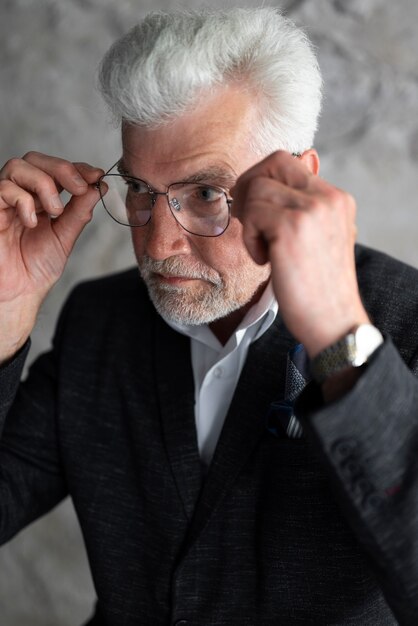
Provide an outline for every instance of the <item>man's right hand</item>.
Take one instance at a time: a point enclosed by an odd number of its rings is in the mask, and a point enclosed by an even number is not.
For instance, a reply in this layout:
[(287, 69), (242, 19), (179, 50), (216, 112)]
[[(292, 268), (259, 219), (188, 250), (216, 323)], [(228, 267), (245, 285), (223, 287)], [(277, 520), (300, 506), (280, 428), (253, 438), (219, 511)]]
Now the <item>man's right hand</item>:
[[(99, 198), (98, 190), (93, 185), (104, 171), (84, 163), (74, 163), (35, 152), (30, 152), (21, 159), (10, 159), (0, 171), (0, 363), (6, 361), (24, 344), (34, 325), (39, 308), (48, 291), (61, 275), (69, 255), (78, 237), (87, 223), (91, 220), (93, 209)], [(63, 189), (72, 195), (65, 208), (59, 194)]]

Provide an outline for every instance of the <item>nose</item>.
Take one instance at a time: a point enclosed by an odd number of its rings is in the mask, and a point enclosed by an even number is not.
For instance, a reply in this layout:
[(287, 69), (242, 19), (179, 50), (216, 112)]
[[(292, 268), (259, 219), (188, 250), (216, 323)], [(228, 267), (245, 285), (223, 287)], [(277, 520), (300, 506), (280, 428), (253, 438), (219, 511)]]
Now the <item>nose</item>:
[(152, 211), (151, 219), (146, 226), (134, 229), (133, 236), (135, 251), (138, 253), (137, 245), (142, 247), (142, 252), (155, 260), (163, 260), (173, 255), (186, 254), (190, 253), (190, 243), (187, 232), (179, 225), (172, 214), (168, 205), (167, 197), (164, 194), (154, 195), (155, 201)]

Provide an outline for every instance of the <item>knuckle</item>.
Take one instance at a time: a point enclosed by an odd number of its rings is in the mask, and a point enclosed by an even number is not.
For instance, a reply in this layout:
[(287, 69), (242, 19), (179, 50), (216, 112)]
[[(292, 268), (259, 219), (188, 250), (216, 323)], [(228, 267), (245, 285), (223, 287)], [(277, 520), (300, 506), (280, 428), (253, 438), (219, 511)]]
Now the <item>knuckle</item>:
[(92, 221), (92, 214), (90, 213), (82, 213), (78, 218), (79, 220), (84, 226), (88, 224)]
[(330, 205), (338, 209), (342, 210), (346, 213), (351, 216), (355, 216), (356, 212), (356, 202), (353, 196), (349, 193), (341, 189), (335, 187), (331, 187), (328, 191), (328, 201)]
[(289, 157), (289, 154), (284, 150), (280, 149), (272, 153), (269, 158), (279, 163), (285, 161), (287, 161)]
[(30, 193), (24, 189), (18, 186), (12, 181), (8, 179), (0, 179), (0, 196), (10, 198), (21, 200), (25, 199), (26, 200), (33, 198)]
[(38, 195), (49, 194), (56, 194), (57, 190), (53, 181), (47, 174), (41, 173), (37, 176), (36, 181), (34, 181), (33, 191)]
[(346, 193), (346, 199), (348, 208), (349, 208), (353, 215), (355, 215), (357, 210), (357, 204), (355, 198), (350, 193)]
[(30, 208), (34, 207), (34, 200), (31, 194), (22, 189), (20, 189), (16, 198), (16, 205), (26, 205), (32, 207)]
[(5, 164), (2, 171), (7, 172), (13, 170), (14, 170), (21, 165), (22, 161), (23, 160), (17, 157), (11, 157)]
[(335, 187), (330, 187), (327, 194), (329, 202), (334, 206), (339, 207), (344, 206), (347, 202), (347, 194), (339, 188)]
[(311, 196), (307, 201), (307, 207), (310, 213), (318, 213), (323, 211), (324, 207), (324, 202), (317, 196)]
[(28, 162), (32, 161), (38, 157), (40, 153), (39, 153), (36, 151), (31, 150), (26, 153), (25, 154), (22, 158), (21, 160), (28, 161)]
[(11, 181), (7, 179), (0, 179), (0, 193), (6, 191), (14, 183), (11, 183)]

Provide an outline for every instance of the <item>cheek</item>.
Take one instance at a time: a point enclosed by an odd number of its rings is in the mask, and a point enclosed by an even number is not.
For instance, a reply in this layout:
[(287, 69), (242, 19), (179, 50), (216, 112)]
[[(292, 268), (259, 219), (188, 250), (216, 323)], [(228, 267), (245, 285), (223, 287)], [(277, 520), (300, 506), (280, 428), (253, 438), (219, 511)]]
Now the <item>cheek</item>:
[[(181, 256), (189, 256), (215, 270), (224, 277), (231, 276), (235, 276), (243, 270), (261, 267), (254, 263), (247, 250), (242, 238), (242, 226), (237, 218), (232, 218), (227, 230), (220, 237), (212, 238), (197, 237), (191, 236), (188, 239), (189, 243), (187, 255), (180, 252)], [(131, 229), (131, 237), (136, 258), (139, 259), (147, 253), (147, 227)], [(176, 255), (176, 251), (174, 249), (171, 254)]]
[(131, 238), (135, 254), (137, 259), (143, 256), (145, 251), (145, 228), (131, 228)]
[[(244, 288), (253, 288), (269, 279), (271, 270), (269, 262), (263, 265), (257, 264), (250, 255), (244, 243), (242, 236), (242, 223), (236, 218), (232, 218), (231, 222), (227, 230), (219, 239), (223, 239), (222, 244), (222, 251), (218, 249), (217, 254), (214, 258), (217, 263), (216, 269), (226, 278), (227, 282), (234, 282)], [(244, 286), (243, 282), (248, 284)]]
[(210, 249), (200, 250), (201, 254), (200, 256), (204, 263), (211, 266), (224, 278), (228, 281), (228, 277), (236, 279), (243, 272), (251, 271), (260, 267), (253, 262), (241, 238), (228, 238), (221, 236), (216, 242), (212, 241), (212, 245)]
[(248, 251), (244, 243), (242, 234), (243, 230), (241, 222), (236, 218), (233, 217), (226, 231), (219, 239), (220, 246), (221, 250), (219, 250), (219, 259), (222, 256), (228, 264), (228, 266), (238, 270), (240, 265), (244, 264), (253, 263)]
[(226, 274), (236, 269), (242, 263), (246, 250), (242, 238), (242, 231), (240, 223), (236, 224), (237, 220), (232, 220), (225, 232), (218, 237), (210, 238), (199, 238), (199, 241), (195, 241), (195, 247), (198, 251), (202, 260), (222, 274)]

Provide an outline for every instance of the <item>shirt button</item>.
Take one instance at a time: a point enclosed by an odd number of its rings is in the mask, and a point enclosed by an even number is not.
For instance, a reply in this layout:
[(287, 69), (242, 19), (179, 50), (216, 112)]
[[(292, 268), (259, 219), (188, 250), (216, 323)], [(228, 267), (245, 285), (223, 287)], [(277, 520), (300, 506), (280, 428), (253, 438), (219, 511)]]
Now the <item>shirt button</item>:
[(223, 374), (223, 368), (221, 367), (216, 367), (213, 373), (213, 376), (218, 379), (222, 378)]

